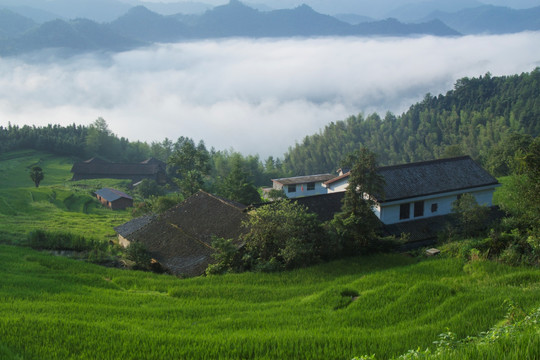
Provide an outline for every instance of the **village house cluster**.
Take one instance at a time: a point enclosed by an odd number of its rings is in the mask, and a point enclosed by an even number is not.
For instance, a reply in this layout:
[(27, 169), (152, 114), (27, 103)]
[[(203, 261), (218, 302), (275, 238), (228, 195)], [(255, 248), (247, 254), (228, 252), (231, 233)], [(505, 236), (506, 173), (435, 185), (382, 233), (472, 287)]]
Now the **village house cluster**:
[[(498, 181), (468, 156), (382, 167), (377, 170), (384, 180), (384, 195), (368, 194), (377, 201), (373, 210), (382, 223), (385, 234), (398, 236), (407, 232), (410, 241), (422, 242), (434, 237), (444, 223), (445, 216), (451, 213), (452, 203), (464, 193), (472, 194), (480, 205), (491, 206), (494, 191), (500, 185)], [(173, 274), (194, 276), (202, 274), (212, 260), (212, 241), (215, 236), (233, 239), (237, 239), (244, 230), (241, 224), (246, 218), (249, 207), (200, 191), (180, 204), (159, 215), (153, 215), (135, 219), (115, 229), (123, 246), (127, 246), (133, 241), (143, 243), (153, 258)], [(329, 220), (340, 211), (350, 172), (341, 170), (337, 175), (326, 174), (273, 179), (273, 189), (282, 190), (289, 199), (305, 206), (310, 211), (316, 214), (321, 221)], [(262, 204), (256, 204), (249, 208), (255, 208)]]
[[(468, 193), (474, 196), (479, 205), (491, 206), (493, 193), (499, 185), (498, 181), (468, 156), (391, 166), (381, 167), (377, 171), (385, 181), (384, 190), (384, 195), (368, 194), (376, 200), (377, 205), (373, 210), (382, 223), (387, 225), (437, 216), (451, 214), (452, 204), (460, 194)], [(340, 170), (338, 176), (324, 174), (277, 179), (273, 179), (273, 189), (282, 190), (288, 198), (329, 194), (343, 192), (347, 189), (350, 171)]]

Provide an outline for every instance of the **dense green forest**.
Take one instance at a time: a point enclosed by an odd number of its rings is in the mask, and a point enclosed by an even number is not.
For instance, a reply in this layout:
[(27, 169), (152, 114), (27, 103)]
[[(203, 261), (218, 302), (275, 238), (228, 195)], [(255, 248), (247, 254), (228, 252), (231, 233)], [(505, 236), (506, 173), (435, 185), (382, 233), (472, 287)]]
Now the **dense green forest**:
[(175, 175), (175, 155), (184, 151), (188, 148), (205, 158), (208, 166), (204, 172), (207, 188), (215, 190), (231, 173), (241, 171), (249, 182), (259, 186), (268, 185), (271, 178), (276, 178), (283, 175), (280, 160), (270, 157), (263, 162), (258, 155), (243, 155), (233, 150), (226, 150), (218, 151), (212, 148), (208, 149), (202, 140), (197, 145), (192, 139), (181, 136), (175, 142), (167, 138), (160, 142), (132, 142), (111, 132), (106, 121), (99, 117), (89, 126), (85, 126), (72, 124), (67, 126), (51, 125), (40, 127), (25, 125), (21, 127), (9, 123), (6, 127), (0, 125), (0, 154), (16, 150), (32, 149), (49, 152), (57, 155), (74, 157), (74, 161), (97, 156), (113, 162), (140, 162), (150, 157), (154, 157), (171, 165), (169, 171), (170, 175)]
[(500, 156), (516, 153), (519, 149), (524, 149), (540, 132), (540, 67), (531, 72), (510, 76), (492, 77), (489, 73), (478, 78), (462, 78), (457, 81), (454, 88), (445, 95), (434, 96), (427, 94), (422, 102), (412, 105), (408, 111), (399, 116), (387, 113), (383, 120), (378, 114), (352, 116), (345, 120), (331, 123), (318, 133), (305, 137), (301, 142), (290, 148), (284, 157), (283, 166), (286, 171), (299, 175), (336, 171), (345, 156), (363, 145), (375, 152), (381, 165), (387, 165), (433, 159), (456, 155), (470, 155), (496, 175), (503, 175), (509, 172)]

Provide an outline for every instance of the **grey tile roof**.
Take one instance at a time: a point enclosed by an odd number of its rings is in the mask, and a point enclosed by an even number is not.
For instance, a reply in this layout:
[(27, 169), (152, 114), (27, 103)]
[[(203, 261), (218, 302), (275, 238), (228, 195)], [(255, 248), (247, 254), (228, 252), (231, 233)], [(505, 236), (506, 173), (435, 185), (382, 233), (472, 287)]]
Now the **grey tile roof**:
[(385, 183), (385, 197), (383, 201), (394, 201), (409, 198), (462, 190), (485, 186), (498, 184), (497, 180), (468, 156), (461, 157), (420, 162), (401, 165), (382, 167), (378, 169), (378, 173), (384, 177)]
[[(335, 193), (306, 196), (285, 199), (285, 201), (290, 201), (305, 206), (309, 212), (316, 214), (320, 222), (324, 222), (332, 219), (336, 213), (340, 212), (345, 194), (345, 192), (335, 192)], [(270, 202), (265, 202), (263, 203), (253, 204), (252, 207), (256, 209), (263, 206), (272, 203)]]
[(305, 206), (306, 206), (309, 212), (315, 213), (320, 221), (323, 222), (328, 221), (332, 219), (336, 213), (340, 212), (343, 203), (343, 199), (345, 194), (344, 192), (338, 192), (334, 193), (293, 198), (289, 200)]
[(156, 159), (152, 158), (146, 160), (140, 163), (111, 163), (99, 158), (94, 158), (84, 161), (75, 163), (70, 171), (77, 175), (91, 174), (96, 175), (151, 175), (156, 174), (161, 171), (165, 171), (166, 164)]
[(108, 201), (114, 201), (119, 199), (122, 198), (132, 199), (132, 197), (118, 190), (110, 188), (103, 188), (97, 191), (95, 193)]
[(152, 221), (157, 215), (152, 214), (136, 218), (126, 223), (116, 227), (114, 229), (118, 234), (124, 237), (127, 237), (133, 233), (141, 229)]
[(341, 175), (333, 178), (323, 183), (326, 185), (328, 185), (348, 177), (350, 176), (350, 171), (347, 171)]
[(192, 276), (201, 275), (209, 264), (215, 261), (211, 256), (215, 251), (211, 246), (214, 236), (222, 237), (228, 239), (234, 239), (239, 247), (239, 237), (245, 230), (241, 223), (247, 219), (246, 207), (216, 196), (207, 193), (203, 191), (199, 191), (180, 204), (155, 217), (144, 226), (130, 234), (129, 240), (138, 241), (146, 245), (151, 256), (177, 276), (182, 274)]
[(272, 181), (277, 182), (284, 185), (303, 184), (313, 182), (324, 182), (329, 180), (335, 177), (335, 175), (329, 174), (319, 174), (317, 175), (301, 176), (285, 178), (276, 179), (272, 179)]

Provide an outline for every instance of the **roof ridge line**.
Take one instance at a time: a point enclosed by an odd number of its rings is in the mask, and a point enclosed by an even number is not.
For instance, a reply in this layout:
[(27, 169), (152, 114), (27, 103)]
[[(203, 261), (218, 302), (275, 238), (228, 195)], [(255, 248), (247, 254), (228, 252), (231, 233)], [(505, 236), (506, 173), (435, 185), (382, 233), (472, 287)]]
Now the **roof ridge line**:
[(427, 160), (423, 161), (413, 162), (401, 164), (390, 165), (386, 166), (378, 167), (376, 171), (389, 169), (391, 168), (410, 167), (419, 166), (437, 163), (448, 162), (458, 161), (461, 160), (470, 159), (474, 161), (469, 155), (465, 155), (463, 156), (446, 158), (438, 159)]
[[(242, 211), (245, 209), (241, 209), (237, 206), (236, 206), (229, 202), (229, 201), (233, 201), (231, 200), (227, 201), (226, 199), (222, 198), (207, 192), (201, 189), (197, 192), (199, 193), (203, 193), (223, 203), (224, 204), (234, 208), (240, 211)], [(196, 195), (195, 193), (194, 195)]]

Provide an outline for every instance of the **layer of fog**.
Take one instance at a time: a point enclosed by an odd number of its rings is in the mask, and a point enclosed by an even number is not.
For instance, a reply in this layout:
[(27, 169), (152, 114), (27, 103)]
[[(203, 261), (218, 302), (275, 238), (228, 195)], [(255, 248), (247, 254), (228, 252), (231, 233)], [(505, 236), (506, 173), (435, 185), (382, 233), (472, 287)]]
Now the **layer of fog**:
[(495, 76), (528, 72), (540, 65), (540, 33), (523, 33), (514, 35), (449, 38), (424, 37), (411, 39), (336, 38), (263, 40), (236, 39), (161, 45), (118, 54), (102, 55), (88, 55), (53, 61), (4, 58), (0, 60), (0, 124), (32, 124), (40, 126), (50, 124), (89, 124), (99, 117), (104, 117), (113, 133), (131, 140), (160, 141), (167, 137), (174, 140), (181, 135), (204, 140), (207, 146), (222, 149), (232, 148), (245, 154), (252, 154), (281, 156), (289, 147), (333, 121), (342, 120), (353, 114), (378, 112), (383, 118), (387, 111), (400, 114), (429, 93), (435, 95), (452, 89), (457, 79), (465, 76), (474, 77), (490, 72)]

